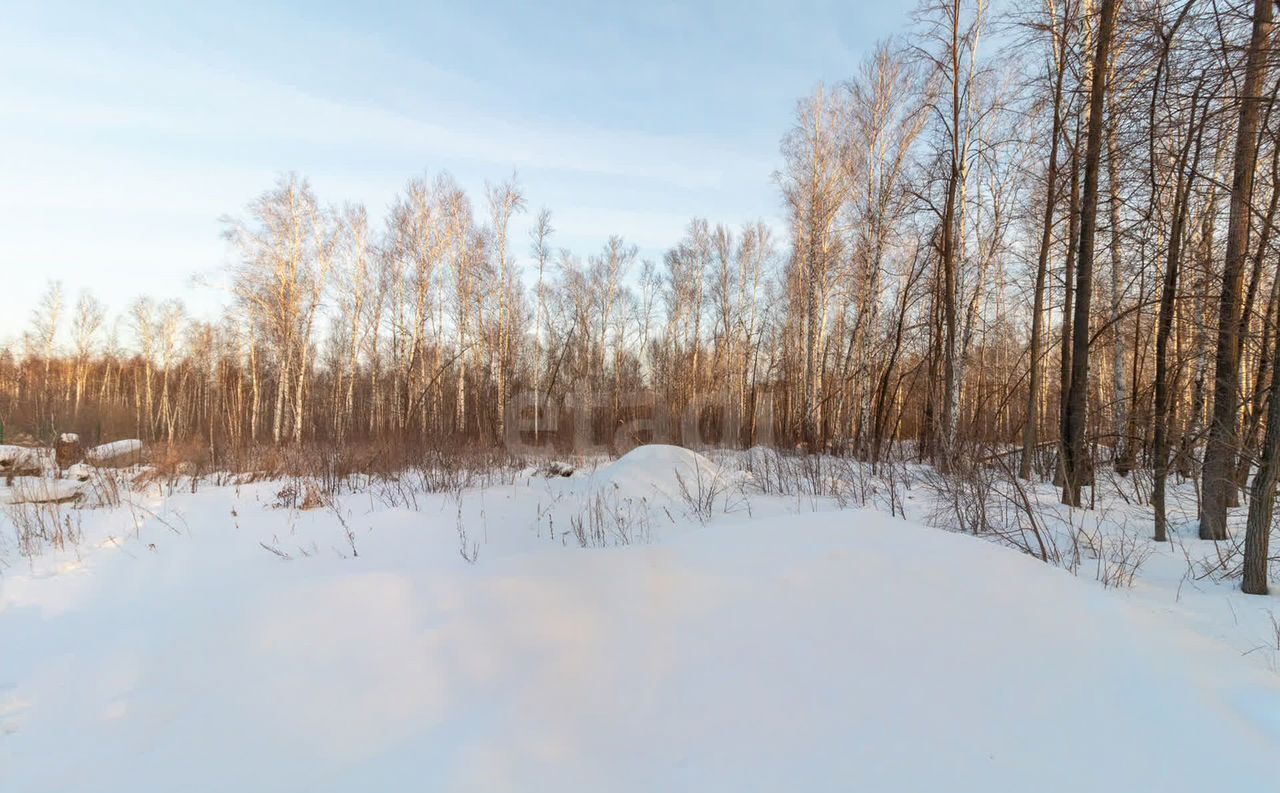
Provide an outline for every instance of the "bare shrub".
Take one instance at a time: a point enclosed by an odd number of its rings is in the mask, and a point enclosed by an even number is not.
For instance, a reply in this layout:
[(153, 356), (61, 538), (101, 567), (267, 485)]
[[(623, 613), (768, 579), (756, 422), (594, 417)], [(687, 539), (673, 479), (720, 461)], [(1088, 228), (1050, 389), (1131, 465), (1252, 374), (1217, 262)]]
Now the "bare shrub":
[(369, 479), (368, 486), (374, 497), (386, 506), (413, 509), (419, 509), (419, 498), (424, 495), (446, 493), (458, 498), (466, 489), (513, 483), (522, 467), (523, 462), (498, 451), (464, 447), (455, 449), (440, 449), (425, 453), (422, 458), (400, 471)]
[[(1192, 558), (1189, 551), (1183, 550), (1188, 566), (1188, 577), (1198, 580), (1210, 580), (1215, 582), (1236, 581), (1242, 578), (1243, 572), (1244, 540), (1238, 531), (1234, 537), (1224, 541), (1216, 541), (1212, 543), (1213, 554), (1199, 559)], [(1267, 560), (1267, 568), (1269, 572), (1280, 565), (1280, 551), (1269, 556)], [(1280, 549), (1280, 533), (1274, 525), (1272, 531), (1273, 535), (1270, 547)], [(1269, 579), (1274, 580), (1274, 575), (1269, 575)]]
[(856, 463), (847, 459), (803, 452), (787, 453), (771, 448), (756, 447), (746, 452), (744, 468), (750, 482), (764, 495), (831, 497), (840, 496), (848, 473)]
[(1131, 588), (1140, 569), (1153, 553), (1153, 545), (1144, 534), (1130, 531), (1125, 527), (1118, 531), (1110, 534), (1102, 540), (1102, 547), (1098, 549), (1095, 578), (1107, 588)]
[(459, 498), (457, 507), (456, 520), (456, 526), (459, 542), (459, 554), (464, 561), (473, 565), (478, 561), (479, 553), (479, 546), (478, 542), (470, 540), (463, 514), (462, 503)]
[(359, 554), (356, 542), (356, 537), (349, 521), (349, 515), (345, 514), (338, 499), (332, 497), (326, 505), (335, 517), (341, 528), (349, 553), (335, 548), (336, 553), (343, 558), (358, 558)]
[(275, 492), (275, 499), (270, 506), (277, 509), (286, 509), (309, 510), (330, 507), (334, 502), (335, 498), (332, 492), (328, 491), (321, 482), (308, 478), (295, 478)]
[(982, 462), (980, 455), (973, 454), (966, 460), (957, 460), (946, 474), (930, 468), (924, 479), (936, 494), (935, 509), (929, 520), (932, 525), (984, 536), (1033, 556), (1047, 563), (1062, 565), (1063, 558), (1053, 533), (1046, 528), (1042, 517), (1025, 485), (1014, 473), (1005, 454), (987, 456), (988, 463)]
[(651, 519), (649, 501), (644, 498), (619, 498), (615, 492), (604, 490), (595, 490), (579, 510), (568, 517), (569, 533), (582, 548), (595, 547), (622, 546), (651, 542)]
[(127, 482), (118, 470), (112, 469), (89, 467), (89, 476), (82, 491), (81, 505), (88, 507), (118, 507), (121, 503), (121, 488), (127, 486)]
[(14, 530), (17, 548), (21, 556), (31, 562), (48, 547), (61, 551), (69, 547), (77, 548), (83, 537), (80, 512), (64, 508), (63, 504), (56, 502), (9, 504), (4, 510)]
[(999, 508), (1000, 502), (994, 498), (996, 491), (994, 470), (981, 465), (956, 463), (947, 474), (933, 468), (926, 478), (936, 495), (936, 505), (929, 521), (934, 526), (955, 529), (965, 533), (976, 534), (1002, 533), (1007, 527), (1007, 513)]
[(744, 470), (750, 482), (764, 495), (794, 496), (800, 491), (799, 466), (793, 463), (794, 456), (789, 457), (772, 448), (756, 447), (747, 451), (744, 457)]
[(714, 516), (717, 502), (724, 503), (728, 485), (719, 469), (715, 473), (704, 471), (701, 466), (694, 465), (692, 473), (687, 476), (685, 472), (676, 471), (679, 494), (688, 509), (689, 514), (700, 522), (704, 524)]
[(1106, 588), (1132, 587), (1140, 569), (1153, 553), (1154, 545), (1142, 532), (1131, 530), (1123, 516), (1113, 516), (1106, 510), (1088, 510), (1052, 507), (1046, 509), (1013, 470), (1008, 454), (977, 455), (978, 462), (955, 464), (947, 475), (932, 471), (928, 480), (937, 497), (931, 524), (985, 536), (1076, 574), (1091, 567), (1095, 578)]

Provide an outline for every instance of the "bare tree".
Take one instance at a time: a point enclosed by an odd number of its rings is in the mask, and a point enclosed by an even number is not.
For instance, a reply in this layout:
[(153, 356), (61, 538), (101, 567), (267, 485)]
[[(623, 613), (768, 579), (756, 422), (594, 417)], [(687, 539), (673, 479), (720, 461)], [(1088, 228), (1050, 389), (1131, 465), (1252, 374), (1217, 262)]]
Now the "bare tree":
[(1201, 539), (1221, 540), (1227, 538), (1226, 521), (1227, 506), (1235, 486), (1233, 463), (1237, 448), (1237, 429), (1239, 405), (1239, 355), (1240, 291), (1249, 238), (1258, 142), (1258, 126), (1265, 97), (1262, 93), (1268, 70), (1272, 35), (1272, 5), (1270, 0), (1253, 0), (1252, 29), (1247, 52), (1236, 136), (1224, 265), (1219, 303), (1217, 345), (1215, 364), (1213, 412), (1204, 459), (1200, 531)]
[(86, 389), (90, 363), (93, 354), (97, 336), (102, 326), (105, 316), (105, 311), (101, 303), (89, 292), (83, 290), (78, 298), (72, 322), (72, 332), (75, 366), (75, 390), (73, 410), (73, 420), (79, 417), (82, 400)]
[(1076, 300), (1073, 324), (1071, 380), (1065, 418), (1063, 502), (1073, 506), (1081, 506), (1081, 488), (1084, 483), (1089, 458), (1085, 432), (1089, 368), (1090, 319), (1097, 212), (1099, 168), (1104, 135), (1104, 112), (1106, 105), (1107, 73), (1116, 15), (1116, 0), (1102, 0), (1090, 92), (1090, 110), (1084, 164), (1084, 182), (1080, 215), (1080, 236), (1075, 288)]
[(498, 283), (497, 352), (496, 378), (497, 382), (497, 437), (505, 437), (505, 412), (508, 400), (508, 386), (511, 375), (512, 341), (512, 327), (514, 323), (515, 305), (515, 289), (514, 270), (508, 254), (508, 229), (512, 215), (523, 210), (526, 202), (513, 176), (509, 181), (496, 186), (490, 185), (486, 187), (486, 192), (495, 244), (493, 254), (496, 258)]

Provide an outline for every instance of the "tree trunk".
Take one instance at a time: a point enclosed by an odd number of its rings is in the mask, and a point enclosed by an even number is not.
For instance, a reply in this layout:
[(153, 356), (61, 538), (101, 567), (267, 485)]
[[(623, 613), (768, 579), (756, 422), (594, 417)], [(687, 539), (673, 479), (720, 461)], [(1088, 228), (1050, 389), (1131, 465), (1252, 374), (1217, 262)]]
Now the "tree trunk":
[[(1244, 551), (1242, 591), (1248, 594), (1268, 595), (1268, 551), (1277, 481), (1280, 476), (1280, 378), (1273, 376), (1269, 392), (1266, 433), (1257, 471), (1251, 487)], [(1277, 333), (1271, 355), (1272, 369), (1280, 360), (1280, 333)]]
[[(1025, 480), (1031, 479), (1033, 458), (1038, 436), (1040, 382), (1042, 371), (1041, 359), (1043, 345), (1044, 293), (1053, 236), (1053, 218), (1056, 205), (1058, 169), (1058, 156), (1061, 125), (1061, 108), (1065, 70), (1060, 60), (1056, 65), (1049, 159), (1046, 173), (1045, 202), (1038, 252), (1036, 278), (1034, 290), (1031, 335), (1029, 347), (1029, 363), (1028, 396), (1023, 436), (1023, 446), (1020, 462), (1020, 477)], [(1060, 50), (1066, 42), (1059, 42)]]
[(1257, 132), (1263, 98), (1260, 93), (1267, 74), (1267, 57), (1272, 30), (1272, 0), (1254, 0), (1253, 23), (1246, 63), (1235, 151), (1222, 286), (1219, 304), (1219, 323), (1214, 386), (1213, 416), (1210, 426), (1203, 471), (1200, 539), (1221, 540), (1227, 538), (1226, 517), (1230, 490), (1234, 489), (1233, 464), (1237, 440), (1237, 416), (1239, 408), (1239, 307), (1242, 275), (1247, 251), (1257, 146)]
[(1073, 506), (1081, 506), (1080, 494), (1087, 467), (1086, 423), (1088, 380), (1089, 327), (1098, 201), (1098, 176), (1104, 133), (1103, 125), (1107, 82), (1107, 67), (1113, 33), (1117, 0), (1102, 0), (1097, 46), (1094, 58), (1084, 170), (1084, 181), (1081, 210), (1080, 245), (1077, 267), (1076, 300), (1073, 322), (1071, 381), (1068, 397), (1065, 422), (1063, 503)]
[(1128, 437), (1128, 387), (1125, 368), (1125, 336), (1121, 327), (1124, 284), (1121, 271), (1122, 267), (1120, 221), (1119, 169), (1114, 107), (1107, 125), (1108, 171), (1111, 277), (1110, 325), (1114, 338), (1112, 364), (1112, 402), (1113, 462), (1117, 475), (1126, 476), (1131, 468), (1131, 441)]

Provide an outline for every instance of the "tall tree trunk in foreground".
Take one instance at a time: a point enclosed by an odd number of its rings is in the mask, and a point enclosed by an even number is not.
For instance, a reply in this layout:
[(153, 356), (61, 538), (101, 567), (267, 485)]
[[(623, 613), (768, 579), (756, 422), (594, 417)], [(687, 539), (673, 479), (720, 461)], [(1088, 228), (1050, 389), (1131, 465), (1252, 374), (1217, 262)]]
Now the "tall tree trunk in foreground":
[[(1268, 595), (1268, 551), (1277, 481), (1280, 476), (1280, 394), (1280, 378), (1273, 377), (1270, 390), (1267, 414), (1267, 428), (1260, 461), (1251, 488), (1244, 552), (1242, 591), (1249, 594)], [(1280, 334), (1276, 334), (1275, 345), (1270, 354), (1273, 367), (1280, 360)]]
[(1239, 399), (1239, 321), (1241, 280), (1247, 251), (1254, 176), (1257, 152), (1257, 132), (1263, 98), (1260, 93), (1267, 74), (1267, 57), (1272, 29), (1272, 0), (1254, 0), (1253, 24), (1240, 103), (1240, 116), (1237, 131), (1222, 286), (1220, 298), (1213, 409), (1202, 475), (1203, 483), (1200, 529), (1200, 539), (1222, 540), (1226, 538), (1226, 516), (1230, 492), (1234, 488), (1233, 465), (1236, 446)]
[(1117, 0), (1103, 0), (1093, 70), (1090, 99), (1090, 114), (1086, 144), (1084, 180), (1081, 210), (1080, 245), (1076, 277), (1076, 302), (1073, 323), (1071, 379), (1065, 419), (1063, 503), (1073, 506), (1081, 506), (1080, 493), (1085, 476), (1088, 453), (1085, 434), (1087, 406), (1089, 326), (1098, 202), (1098, 176), (1104, 132), (1104, 115), (1107, 81), (1107, 67), (1114, 27)]

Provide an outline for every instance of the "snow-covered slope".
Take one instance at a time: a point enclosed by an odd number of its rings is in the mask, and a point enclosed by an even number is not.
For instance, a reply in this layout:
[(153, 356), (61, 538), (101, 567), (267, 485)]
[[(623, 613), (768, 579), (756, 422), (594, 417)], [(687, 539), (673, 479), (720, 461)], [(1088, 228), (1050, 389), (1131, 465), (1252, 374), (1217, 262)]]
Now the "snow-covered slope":
[[(414, 511), (376, 507), (366, 495), (349, 495), (333, 510), (270, 509), (273, 485), (207, 488), (116, 511), (86, 512), (93, 545), (11, 566), (0, 577), (0, 789), (7, 792), (502, 790), (734, 790), (1018, 791), (1272, 789), (1280, 764), (1280, 679), (1229, 650), (1096, 585), (993, 544), (860, 511), (778, 514), (763, 503), (700, 527), (680, 515), (657, 544), (583, 550), (545, 536), (531, 512), (555, 486), (559, 505), (581, 494), (581, 476), (560, 483), (521, 483), (463, 497), (433, 496)], [(466, 564), (457, 552), (459, 521), (482, 543), (479, 564)], [(635, 478), (617, 469), (607, 475), (625, 489), (664, 475), (634, 460)], [(340, 522), (354, 532), (355, 557)]]

